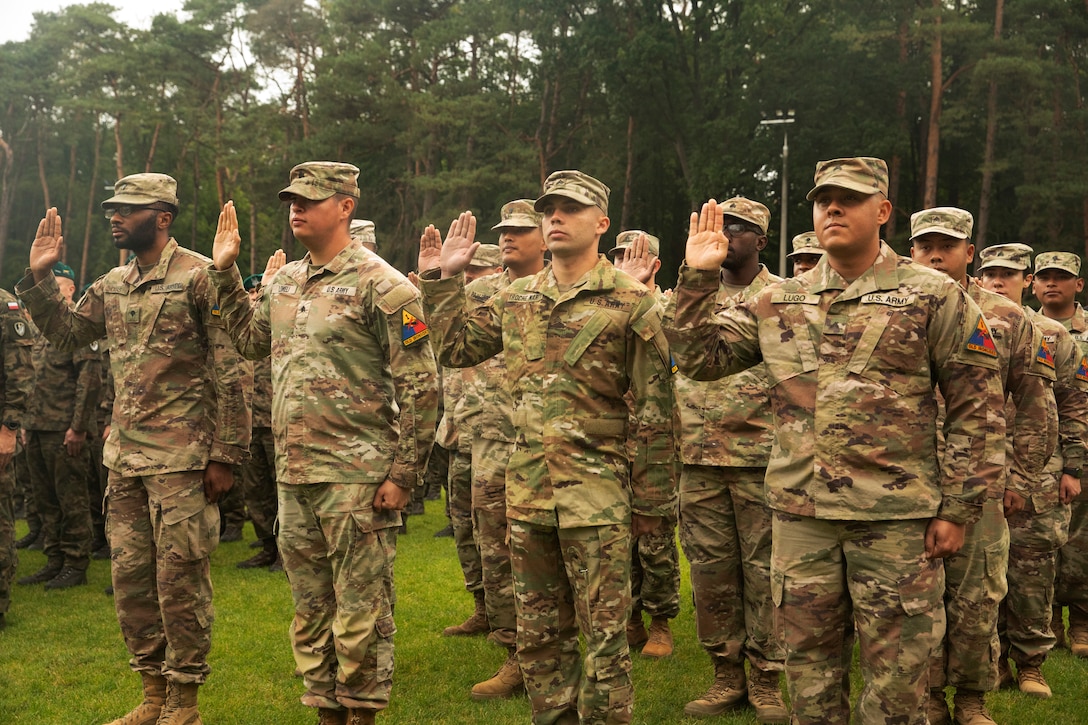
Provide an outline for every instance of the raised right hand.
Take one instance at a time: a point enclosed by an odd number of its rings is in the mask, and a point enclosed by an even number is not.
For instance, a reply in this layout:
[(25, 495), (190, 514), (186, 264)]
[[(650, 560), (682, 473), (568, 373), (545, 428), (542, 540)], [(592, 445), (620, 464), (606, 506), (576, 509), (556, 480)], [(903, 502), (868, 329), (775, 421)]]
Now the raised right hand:
[(276, 274), (286, 263), (286, 255), (283, 249), (277, 249), (269, 258), (261, 279), (261, 285), (271, 284)]
[(455, 219), (451, 223), (445, 241), (441, 247), (441, 278), (452, 277), (464, 271), (470, 264), (480, 243), (474, 241), (476, 230), (476, 217), (469, 211), (464, 211)]
[(226, 202), (219, 216), (217, 227), (213, 243), (212, 255), (213, 263), (216, 269), (222, 271), (229, 269), (233, 266), (239, 254), (241, 241), (238, 229), (237, 214), (232, 200)]
[(432, 225), (428, 225), (421, 235), (416, 271), (422, 273), (441, 266), (441, 256), (442, 240), (440, 232)]
[(689, 235), (686, 244), (685, 261), (689, 267), (708, 270), (717, 270), (726, 259), (728, 254), (728, 239), (723, 232), (724, 211), (713, 198), (704, 203), (700, 212), (690, 214)]
[(42, 281), (50, 272), (53, 265), (60, 261), (63, 252), (62, 221), (55, 207), (51, 207), (47, 212), (45, 217), (39, 222), (36, 235), (30, 249), (29, 265), (37, 283)]

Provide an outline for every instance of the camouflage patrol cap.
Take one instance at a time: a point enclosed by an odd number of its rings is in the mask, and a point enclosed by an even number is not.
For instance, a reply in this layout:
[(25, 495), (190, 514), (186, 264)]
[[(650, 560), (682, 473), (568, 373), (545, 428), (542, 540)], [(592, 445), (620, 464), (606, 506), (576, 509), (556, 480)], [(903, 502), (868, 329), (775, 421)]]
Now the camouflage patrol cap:
[(263, 274), (254, 274), (246, 277), (243, 281), (243, 286), (246, 291), (250, 291), (258, 288), (261, 284)]
[(492, 231), (506, 228), (529, 229), (540, 227), (542, 215), (535, 210), (533, 200), (525, 199), (519, 199), (507, 203), (502, 206), (500, 213), (500, 222), (492, 227)]
[(791, 258), (801, 255), (822, 255), (826, 253), (822, 247), (814, 231), (809, 231), (795, 236), (792, 241), (792, 247), (793, 251), (787, 254), (787, 258)]
[(760, 203), (738, 195), (721, 203), (720, 207), (726, 216), (732, 216), (748, 222), (757, 226), (763, 234), (767, 233), (770, 216), (768, 208)]
[(999, 267), (1023, 271), (1030, 270), (1033, 251), (1031, 247), (1022, 243), (1009, 243), (987, 247), (979, 251), (979, 265), (976, 269), (980, 272), (988, 268)]
[(75, 274), (71, 267), (62, 262), (58, 262), (53, 265), (52, 270), (55, 277), (64, 277), (75, 282)]
[(970, 239), (973, 229), (973, 216), (967, 211), (954, 207), (936, 207), (916, 212), (910, 217), (911, 229), (911, 241), (925, 234), (935, 233), (958, 239)]
[(814, 187), (805, 198), (811, 202), (822, 187), (833, 186), (853, 190), (869, 195), (879, 192), (886, 197), (888, 192), (888, 168), (884, 160), (873, 157), (853, 157), (817, 162), (814, 178)]
[(480, 244), (473, 256), (469, 266), (484, 267), (502, 267), (501, 253), (500, 246), (493, 244)]
[(352, 239), (363, 244), (370, 244), (376, 248), (376, 242), (375, 225), (371, 220), (356, 219), (351, 221), (349, 228), (349, 233)]
[(632, 244), (639, 235), (645, 235), (647, 239), (647, 245), (649, 254), (655, 256), (660, 256), (660, 242), (659, 238), (646, 232), (639, 230), (629, 230), (621, 232), (617, 236), (616, 244), (608, 253), (609, 256), (614, 256), (617, 252), (621, 252)]
[(548, 176), (543, 185), (541, 196), (537, 198), (534, 204), (534, 209), (539, 212), (543, 210), (543, 200), (550, 196), (558, 196), (568, 198), (589, 206), (597, 206), (607, 215), (610, 189), (600, 181), (580, 171), (574, 170), (563, 170), (554, 172)]
[(1068, 252), (1045, 252), (1037, 255), (1035, 259), (1035, 273), (1048, 269), (1058, 269), (1069, 273), (1075, 276), (1080, 276), (1081, 262), (1079, 256)]
[(114, 195), (101, 203), (103, 209), (124, 205), (146, 205), (161, 202), (171, 205), (176, 209), (178, 207), (177, 182), (174, 178), (164, 174), (154, 173), (141, 173), (125, 176), (114, 183)]
[(313, 161), (297, 165), (290, 171), (290, 185), (280, 191), (278, 195), (281, 201), (288, 201), (293, 195), (315, 201), (325, 200), (337, 193), (347, 194), (358, 200), (360, 194), (357, 181), (359, 169), (351, 164), (336, 162)]

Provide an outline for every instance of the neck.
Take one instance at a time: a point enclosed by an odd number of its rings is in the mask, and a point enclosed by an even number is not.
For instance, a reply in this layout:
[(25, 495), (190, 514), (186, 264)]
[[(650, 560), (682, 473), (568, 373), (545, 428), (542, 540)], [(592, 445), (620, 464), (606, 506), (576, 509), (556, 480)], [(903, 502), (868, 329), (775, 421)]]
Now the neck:
[(1058, 306), (1049, 306), (1043, 305), (1040, 310), (1047, 318), (1058, 320), (1064, 320), (1070, 318), (1074, 315), (1076, 308), (1076, 303), (1073, 301), (1066, 305)]
[(136, 261), (139, 266), (144, 268), (152, 266), (158, 263), (165, 247), (170, 242), (170, 237), (168, 236), (157, 237), (155, 243), (149, 248), (135, 252)]
[(318, 240), (312, 239), (306, 241), (300, 240), (309, 252), (311, 263), (317, 266), (323, 266), (329, 262), (351, 243), (351, 238), (345, 227), (329, 237)]
[[(721, 278), (723, 282), (730, 285), (746, 287), (751, 284), (758, 274), (760, 268), (758, 257), (754, 257), (744, 261), (736, 268), (732, 269), (722, 267)], [(653, 282), (652, 278), (648, 286), (653, 287)]]
[(830, 249), (827, 253), (828, 265), (848, 282), (853, 282), (873, 266), (880, 252), (880, 242), (879, 237), (874, 243), (867, 245), (863, 248), (856, 251), (852, 250), (835, 250), (834, 255)]
[(596, 252), (597, 246), (593, 245), (586, 253), (571, 257), (553, 257), (552, 264), (552, 270), (558, 284), (565, 285), (570, 285), (582, 278), (585, 274), (597, 264), (598, 257)]
[(533, 275), (540, 271), (544, 268), (544, 261), (542, 257), (529, 264), (513, 266), (515, 265), (507, 266), (506, 273), (509, 281), (513, 281), (520, 278)]

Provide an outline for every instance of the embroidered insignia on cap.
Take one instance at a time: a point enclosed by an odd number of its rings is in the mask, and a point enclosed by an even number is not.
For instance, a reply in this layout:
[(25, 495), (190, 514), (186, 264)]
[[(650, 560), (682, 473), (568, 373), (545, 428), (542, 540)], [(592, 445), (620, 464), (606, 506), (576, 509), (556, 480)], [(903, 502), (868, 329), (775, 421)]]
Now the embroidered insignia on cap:
[(1036, 355), (1036, 361), (1041, 364), (1052, 369), (1056, 368), (1052, 352), (1046, 340), (1041, 340), (1039, 348)]
[(406, 310), (402, 310), (402, 342), (405, 347), (409, 346), (429, 336), (429, 330), (426, 324), (421, 320), (410, 313)]
[(1075, 374), (1076, 378), (1083, 381), (1088, 382), (1088, 356), (1082, 356), (1079, 365)]
[(972, 351), (979, 352), (994, 357), (998, 356), (997, 350), (990, 332), (982, 316), (980, 315), (977, 322), (975, 331), (966, 344), (967, 349)]

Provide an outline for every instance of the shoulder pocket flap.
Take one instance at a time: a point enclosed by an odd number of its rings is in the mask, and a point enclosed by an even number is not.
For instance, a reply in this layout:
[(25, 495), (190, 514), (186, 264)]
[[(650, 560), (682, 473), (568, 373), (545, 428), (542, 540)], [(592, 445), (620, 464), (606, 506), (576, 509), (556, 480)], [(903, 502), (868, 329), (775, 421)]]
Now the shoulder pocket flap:
[(377, 304), (380, 310), (385, 314), (392, 314), (410, 303), (418, 299), (418, 294), (413, 286), (407, 283), (401, 283), (394, 286), (379, 297)]

